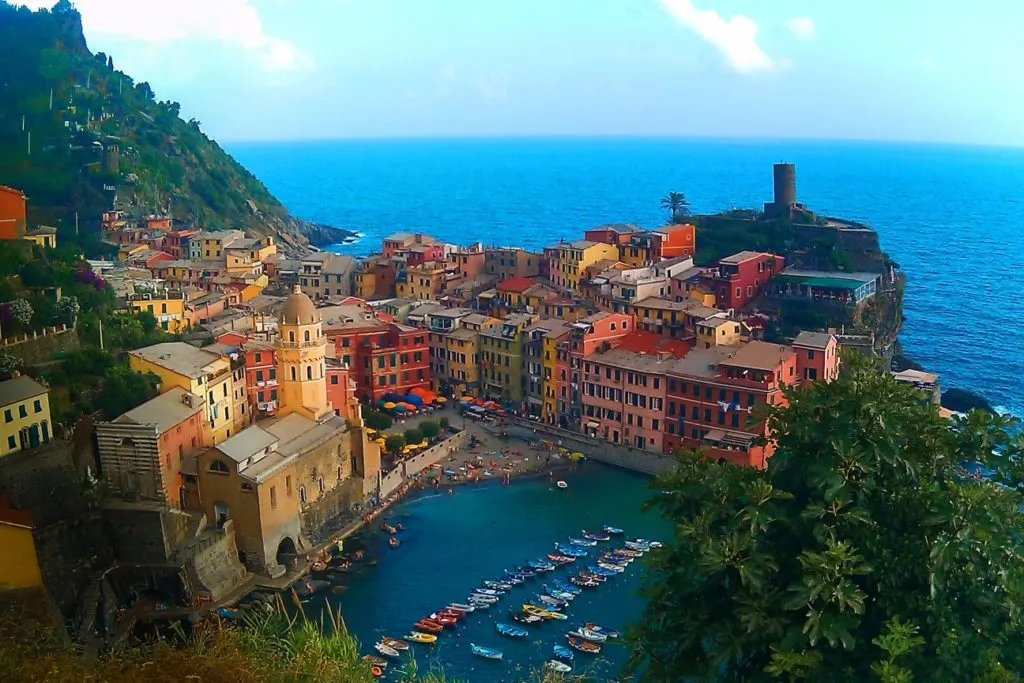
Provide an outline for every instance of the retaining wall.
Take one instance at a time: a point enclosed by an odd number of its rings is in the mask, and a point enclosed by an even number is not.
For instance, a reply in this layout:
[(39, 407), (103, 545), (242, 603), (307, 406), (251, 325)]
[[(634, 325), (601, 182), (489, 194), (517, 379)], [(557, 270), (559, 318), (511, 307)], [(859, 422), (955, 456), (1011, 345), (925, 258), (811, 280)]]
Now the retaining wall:
[(380, 487), (380, 497), (385, 498), (396, 490), (412, 476), (443, 460), (463, 445), (468, 438), (468, 433), (464, 430), (425, 450), (412, 458), (401, 463), (387, 475), (381, 478)]

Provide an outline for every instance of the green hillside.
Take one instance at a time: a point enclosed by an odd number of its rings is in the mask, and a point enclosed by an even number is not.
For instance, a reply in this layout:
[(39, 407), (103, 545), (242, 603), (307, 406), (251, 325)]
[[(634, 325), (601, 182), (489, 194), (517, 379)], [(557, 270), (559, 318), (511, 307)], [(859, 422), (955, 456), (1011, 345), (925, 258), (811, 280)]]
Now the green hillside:
[(0, 149), (0, 183), (21, 189), (29, 196), (30, 222), (58, 226), (65, 235), (74, 231), (74, 212), (78, 212), (81, 232), (98, 232), (101, 211), (116, 207), (137, 215), (168, 212), (176, 218), (206, 228), (245, 228), (260, 234), (281, 233), (287, 243), (301, 227), (260, 181), (203, 133), (197, 121), (180, 119), (178, 103), (158, 100), (148, 82), (137, 82), (116, 68), (112, 57), (88, 50), (79, 14), (68, 0), (61, 0), (50, 10), (31, 11), (0, 0)]

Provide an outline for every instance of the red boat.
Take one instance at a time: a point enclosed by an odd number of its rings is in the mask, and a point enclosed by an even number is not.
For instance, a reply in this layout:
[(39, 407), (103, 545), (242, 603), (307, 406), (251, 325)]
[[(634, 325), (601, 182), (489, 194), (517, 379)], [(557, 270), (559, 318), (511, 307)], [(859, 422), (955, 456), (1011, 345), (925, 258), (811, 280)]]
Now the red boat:
[(465, 612), (448, 608), (437, 610), (437, 614), (442, 617), (449, 617), (453, 619), (458, 620), (462, 618), (465, 614)]
[(453, 626), (457, 623), (457, 619), (453, 617), (437, 613), (433, 613), (427, 618), (443, 626), (447, 626), (448, 627)]
[(414, 625), (416, 628), (429, 633), (438, 633), (442, 631), (444, 627), (441, 624), (429, 619), (422, 619)]

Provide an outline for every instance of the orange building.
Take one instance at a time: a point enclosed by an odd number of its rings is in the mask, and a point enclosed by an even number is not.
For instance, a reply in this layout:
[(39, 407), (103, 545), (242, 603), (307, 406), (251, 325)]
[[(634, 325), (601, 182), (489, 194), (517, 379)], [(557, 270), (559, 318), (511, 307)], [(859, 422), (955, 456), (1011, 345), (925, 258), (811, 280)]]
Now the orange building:
[(0, 185), (0, 239), (20, 239), (24, 237), (27, 225), (26, 198), (22, 191), (6, 186)]

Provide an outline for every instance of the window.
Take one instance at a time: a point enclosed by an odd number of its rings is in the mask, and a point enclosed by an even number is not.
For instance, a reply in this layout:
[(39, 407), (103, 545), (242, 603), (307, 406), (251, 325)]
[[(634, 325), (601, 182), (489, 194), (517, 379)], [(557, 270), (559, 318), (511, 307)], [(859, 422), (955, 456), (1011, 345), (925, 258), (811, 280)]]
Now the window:
[(262, 362), (261, 355), (259, 352), (255, 353), (255, 362), (258, 363)]
[(737, 412), (733, 412), (731, 416), (731, 426), (735, 428), (739, 428), (739, 415)]
[(13, 436), (8, 436), (8, 449), (12, 449), (16, 448), (17, 444), (16, 438), (12, 435)]
[(338, 384), (338, 376), (335, 374), (331, 376), (331, 384), (336, 385)]
[(271, 509), (275, 509), (277, 505), (276, 487), (271, 486), (269, 490), (270, 505)]
[(307, 366), (306, 369), (306, 376), (307, 380), (311, 380), (312, 378), (312, 366)]
[(223, 461), (217, 459), (213, 459), (208, 467), (208, 471), (212, 473), (227, 474), (231, 473), (228, 467)]
[(813, 360), (815, 356), (813, 350), (808, 350), (807, 353), (808, 360)]
[(298, 491), (299, 495), (300, 503), (305, 504), (306, 502), (306, 492), (304, 486), (299, 486)]
[(18, 407), (19, 412), (19, 416), (23, 418), (28, 416), (27, 415), (27, 408), (25, 404), (20, 404)]
[(289, 342), (295, 343), (294, 342), (296, 341), (295, 332), (293, 331), (289, 331)]
[(6, 423), (12, 422), (13, 420), (13, 415), (11, 410), (9, 409), (5, 409), (4, 412), (4, 418)]
[(257, 370), (255, 374), (255, 378), (257, 382), (263, 382), (264, 380), (264, 375), (262, 370)]
[(286, 493), (290, 498), (292, 495), (292, 479), (290, 474), (286, 478)]
[(704, 411), (704, 421), (708, 423), (710, 423), (712, 418), (711, 416), (711, 412), (710, 408), (705, 408)]
[(656, 431), (658, 430), (660, 425), (660, 421), (657, 419), (653, 419), (652, 422), (652, 429)]
[(717, 421), (719, 425), (724, 425), (725, 423), (725, 414), (722, 410), (718, 411)]
[(325, 490), (325, 484), (323, 476), (318, 477), (318, 488), (320, 493), (323, 493)]

